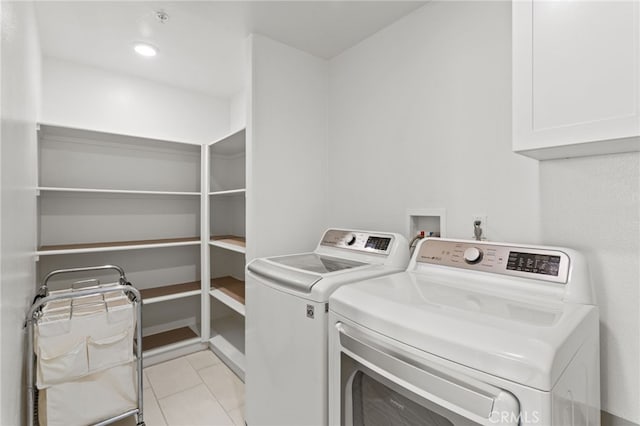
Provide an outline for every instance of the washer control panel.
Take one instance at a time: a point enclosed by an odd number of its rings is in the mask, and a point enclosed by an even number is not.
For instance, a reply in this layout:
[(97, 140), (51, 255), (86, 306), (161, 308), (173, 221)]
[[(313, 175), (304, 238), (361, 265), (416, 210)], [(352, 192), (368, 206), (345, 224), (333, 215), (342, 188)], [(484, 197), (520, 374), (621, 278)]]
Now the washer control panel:
[(559, 283), (567, 283), (569, 274), (570, 259), (567, 254), (561, 251), (541, 248), (523, 247), (487, 243), (479, 241), (453, 241), (433, 239), (427, 239), (421, 246), (416, 256), (416, 262), (509, 275)]
[(376, 234), (364, 232), (330, 229), (324, 235), (320, 245), (371, 253), (387, 255), (390, 251), (394, 240), (394, 236), (387, 234)]

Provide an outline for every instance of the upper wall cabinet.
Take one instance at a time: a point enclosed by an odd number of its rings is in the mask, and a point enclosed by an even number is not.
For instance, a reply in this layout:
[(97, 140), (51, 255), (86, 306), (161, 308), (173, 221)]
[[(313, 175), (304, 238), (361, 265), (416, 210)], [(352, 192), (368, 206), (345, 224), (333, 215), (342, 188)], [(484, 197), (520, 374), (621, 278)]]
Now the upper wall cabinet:
[(513, 150), (539, 160), (634, 151), (640, 150), (640, 1), (542, 1), (521, 0), (513, 2)]

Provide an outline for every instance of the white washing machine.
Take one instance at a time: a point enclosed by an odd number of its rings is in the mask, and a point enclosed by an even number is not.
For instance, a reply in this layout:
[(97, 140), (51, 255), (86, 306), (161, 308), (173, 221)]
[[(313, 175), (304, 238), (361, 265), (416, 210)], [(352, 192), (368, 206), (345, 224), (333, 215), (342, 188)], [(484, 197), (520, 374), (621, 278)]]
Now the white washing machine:
[(424, 239), (416, 249), (406, 272), (341, 287), (330, 298), (329, 332), (330, 354), (330, 424), (354, 426), (395, 425), (451, 426), (472, 425), (494, 425), (583, 426), (600, 424), (598, 311), (595, 305), (586, 262), (580, 254), (570, 249), (456, 240)]
[(408, 242), (403, 236), (391, 233), (330, 229), (325, 232), (314, 252), (253, 260), (247, 267), (246, 282), (246, 400), (245, 415), (246, 423), (251, 426), (275, 425), (280, 426), (326, 425), (328, 414), (328, 383), (327, 302), (331, 293), (342, 285), (405, 270), (409, 259)]

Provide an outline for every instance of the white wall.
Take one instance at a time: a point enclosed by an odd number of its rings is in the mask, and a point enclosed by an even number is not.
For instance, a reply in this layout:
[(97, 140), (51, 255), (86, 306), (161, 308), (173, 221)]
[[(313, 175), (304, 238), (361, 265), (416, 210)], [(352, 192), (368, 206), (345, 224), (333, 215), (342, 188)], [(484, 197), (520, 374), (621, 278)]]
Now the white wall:
[(231, 97), (230, 102), (230, 132), (236, 131), (246, 127), (247, 117), (247, 103), (246, 99), (247, 95), (246, 90), (238, 93)]
[(145, 137), (199, 143), (209, 142), (226, 134), (229, 129), (229, 101), (136, 77), (69, 62), (54, 58), (45, 58), (43, 64), (43, 98), (42, 119), (45, 123)]
[(312, 250), (324, 229), (325, 223), (327, 156), (327, 116), (328, 82), (327, 61), (259, 35), (252, 35), (249, 41), (250, 57), (249, 110), (247, 133), (247, 262), (253, 258)]
[(639, 296), (640, 220), (638, 171), (640, 167), (638, 154), (540, 162), (511, 153), (511, 7), (509, 2), (441, 2), (433, 1), (330, 61), (328, 223), (333, 226), (373, 228), (404, 232), (406, 227), (405, 209), (443, 207), (447, 209), (448, 237), (470, 238), (472, 234), (471, 216), (479, 212), (488, 215), (488, 239), (564, 245), (584, 250), (590, 260), (594, 284), (601, 308), (602, 408), (626, 420), (639, 423), (640, 375), (638, 363), (640, 331)]
[(570, 246), (580, 250), (587, 255), (601, 316), (601, 384), (602, 408), (618, 416), (640, 424), (640, 197), (640, 153), (631, 153), (541, 162), (540, 179), (542, 237), (545, 243)]
[(333, 59), (330, 64), (329, 203), (329, 224), (339, 226), (378, 229), (406, 233), (407, 208), (445, 208), (447, 213), (447, 236), (465, 238), (473, 237), (473, 214), (488, 216), (486, 233), (490, 239), (524, 242), (539, 242), (538, 163), (511, 152), (511, 45), (510, 6), (508, 2), (432, 2)]
[(2, 28), (1, 53), (1, 85), (2, 89), (1, 112), (0, 169), (1, 196), (0, 207), (1, 259), (0, 304), (1, 338), (0, 425), (20, 425), (24, 406), (23, 348), (24, 344), (23, 322), (35, 288), (35, 268), (33, 255), (35, 248), (36, 199), (34, 189), (36, 182), (35, 159), (36, 151), (36, 125), (40, 94), (40, 51), (32, 4), (28, 2), (2, 2), (0, 15)]

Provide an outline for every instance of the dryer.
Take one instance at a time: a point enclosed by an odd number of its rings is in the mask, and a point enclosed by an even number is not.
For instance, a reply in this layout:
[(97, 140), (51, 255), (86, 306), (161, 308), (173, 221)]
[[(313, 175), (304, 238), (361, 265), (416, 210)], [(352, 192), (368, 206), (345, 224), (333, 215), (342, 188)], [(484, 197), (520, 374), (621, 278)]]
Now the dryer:
[(330, 425), (365, 426), (397, 424), (416, 426), (504, 425), (579, 426), (600, 424), (598, 309), (595, 305), (586, 262), (578, 252), (565, 248), (441, 239), (424, 239), (417, 247), (406, 272), (369, 280), (340, 288), (330, 298), (329, 330), (330, 350)]
[(328, 299), (332, 292), (343, 285), (405, 270), (409, 259), (409, 246), (407, 240), (399, 234), (339, 229), (329, 229), (324, 233), (314, 252), (267, 258), (257, 259), (248, 264), (246, 278), (246, 397), (245, 418), (248, 425), (262, 426), (271, 425), (283, 426), (326, 425), (328, 413), (327, 395), (328, 391), (327, 331)]

